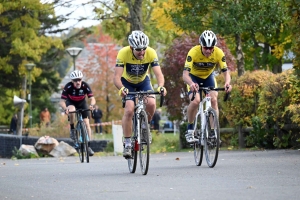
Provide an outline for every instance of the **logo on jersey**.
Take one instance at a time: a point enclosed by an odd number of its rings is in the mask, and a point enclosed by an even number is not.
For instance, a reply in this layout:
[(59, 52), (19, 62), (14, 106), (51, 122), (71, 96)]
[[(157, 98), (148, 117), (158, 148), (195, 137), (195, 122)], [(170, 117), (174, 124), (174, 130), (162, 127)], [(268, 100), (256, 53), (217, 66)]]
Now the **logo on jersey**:
[(131, 65), (131, 69), (130, 74), (137, 75), (146, 73), (145, 72), (144, 65)]
[(83, 90), (79, 90), (79, 95), (84, 95), (84, 91)]
[(226, 62), (225, 56), (223, 56), (221, 60), (223, 61), (221, 62)]
[(117, 59), (116, 62), (116, 66), (123, 66), (125, 64), (119, 59)]
[(186, 62), (191, 62), (192, 61), (192, 57), (190, 56), (188, 56), (186, 60), (188, 61)]

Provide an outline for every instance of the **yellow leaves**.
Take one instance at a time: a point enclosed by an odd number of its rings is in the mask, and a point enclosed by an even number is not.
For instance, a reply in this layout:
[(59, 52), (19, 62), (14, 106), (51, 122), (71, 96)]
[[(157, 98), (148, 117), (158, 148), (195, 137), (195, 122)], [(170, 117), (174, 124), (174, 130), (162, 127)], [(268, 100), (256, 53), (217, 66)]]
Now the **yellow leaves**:
[(180, 28), (176, 26), (172, 19), (167, 13), (173, 9), (181, 9), (180, 7), (176, 6), (174, 0), (166, 0), (168, 1), (156, 5), (153, 11), (152, 18), (152, 20), (156, 21), (156, 26), (158, 29), (162, 29), (166, 31), (173, 31), (178, 34), (182, 34), (183, 32)]
[[(18, 37), (12, 41), (12, 48), (10, 52), (10, 54), (18, 54), (22, 57), (29, 57), (31, 58), (36, 62), (40, 61), (42, 55), (48, 51), (51, 47), (52, 46), (54, 46), (58, 48), (63, 48), (63, 46), (61, 40), (53, 38), (46, 37), (44, 36), (38, 37), (34, 32), (32, 29), (27, 29), (27, 34), (24, 38)], [(18, 33), (15, 34), (18, 35)]]
[(272, 44), (274, 47), (275, 48), (271, 50), (273, 54), (274, 54), (277, 59), (281, 59), (283, 57), (284, 53), (284, 47), (287, 43), (288, 44), (292, 43), (292, 35), (288, 35), (290, 36), (286, 37), (282, 43), (278, 45), (276, 44)]
[(284, 45), (283, 44), (279, 44), (281, 45), (274, 46), (274, 50), (273, 48), (272, 51), (274, 55), (277, 59), (281, 59), (283, 57), (284, 51)]
[[(38, 19), (43, 15), (47, 16), (48, 15), (54, 14), (54, 10), (53, 5), (49, 4), (44, 4), (37, 0), (24, 0), (20, 1), (5, 1), (0, 4), (0, 13), (5, 11), (5, 14), (0, 15), (0, 26), (6, 26), (6, 32), (0, 32), (0, 38), (5, 38), (7, 43), (11, 43), (11, 47), (8, 56), (14, 55), (18, 55), (25, 60), (28, 58), (35, 62), (39, 62), (43, 54), (47, 52), (53, 46), (57, 48), (63, 48), (62, 41), (59, 39), (54, 39), (50, 37), (40, 36), (39, 31), (41, 27), (41, 23)], [(4, 58), (0, 62), (4, 63)], [(12, 17), (11, 13), (15, 13)]]

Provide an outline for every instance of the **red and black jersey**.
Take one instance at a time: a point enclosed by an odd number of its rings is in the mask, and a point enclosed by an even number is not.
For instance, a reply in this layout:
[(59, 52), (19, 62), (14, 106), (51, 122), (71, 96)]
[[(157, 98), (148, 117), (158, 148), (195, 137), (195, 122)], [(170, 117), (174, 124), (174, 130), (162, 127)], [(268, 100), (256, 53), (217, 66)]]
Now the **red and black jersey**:
[(64, 88), (61, 97), (61, 99), (69, 100), (75, 102), (80, 103), (84, 101), (85, 101), (85, 97), (87, 96), (88, 98), (93, 97), (93, 93), (90, 87), (86, 82), (82, 81), (81, 86), (79, 89), (75, 88), (72, 82), (67, 83)]

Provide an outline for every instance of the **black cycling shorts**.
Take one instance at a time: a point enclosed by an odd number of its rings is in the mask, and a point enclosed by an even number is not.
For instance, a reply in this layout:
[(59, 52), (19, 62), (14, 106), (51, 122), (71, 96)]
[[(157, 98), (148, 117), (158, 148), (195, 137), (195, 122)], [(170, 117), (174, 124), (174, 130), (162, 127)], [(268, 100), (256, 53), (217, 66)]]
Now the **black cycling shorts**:
[[(69, 107), (67, 106), (72, 105), (77, 109), (75, 110), (80, 109), (87, 109), (89, 108), (86, 102), (87, 101), (78, 102), (80, 103), (68, 100), (66, 100), (66, 106)], [(82, 113), (82, 118), (84, 119), (86, 118), (90, 118), (90, 111), (86, 111)]]
[[(206, 79), (202, 79), (191, 74), (189, 74), (193, 82), (198, 84), (200, 88), (201, 87), (217, 87), (217, 84), (214, 73), (210, 74)], [(188, 84), (187, 85), (188, 94), (191, 94), (190, 88)]]
[[(129, 82), (124, 78), (122, 76), (121, 81), (123, 85), (123, 86), (129, 90), (129, 92), (144, 91), (153, 91), (153, 88), (151, 84), (150, 78), (147, 75), (146, 78), (141, 82), (137, 84), (133, 84)], [(134, 95), (127, 95), (126, 98), (126, 100), (133, 100), (134, 102)]]

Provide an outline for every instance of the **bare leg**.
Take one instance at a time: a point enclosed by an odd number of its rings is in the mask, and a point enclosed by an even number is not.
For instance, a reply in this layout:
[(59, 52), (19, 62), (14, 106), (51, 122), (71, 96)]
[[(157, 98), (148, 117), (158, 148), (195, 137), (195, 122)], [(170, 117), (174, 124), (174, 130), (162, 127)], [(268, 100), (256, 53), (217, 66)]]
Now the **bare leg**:
[(132, 133), (132, 119), (134, 112), (134, 102), (130, 100), (127, 100), (125, 106), (124, 114), (122, 118), (122, 125), (124, 137), (131, 137)]
[(151, 97), (148, 97), (147, 100), (148, 102), (146, 106), (146, 111), (148, 115), (148, 122), (150, 122), (154, 114), (156, 107), (156, 102), (155, 98)]
[[(200, 97), (199, 93), (197, 93), (194, 100), (192, 101), (190, 101), (190, 103), (187, 109), (188, 124), (189, 123), (194, 123), (195, 117), (198, 110), (198, 108), (200, 101)], [(190, 94), (190, 99), (192, 96), (192, 94)]]

